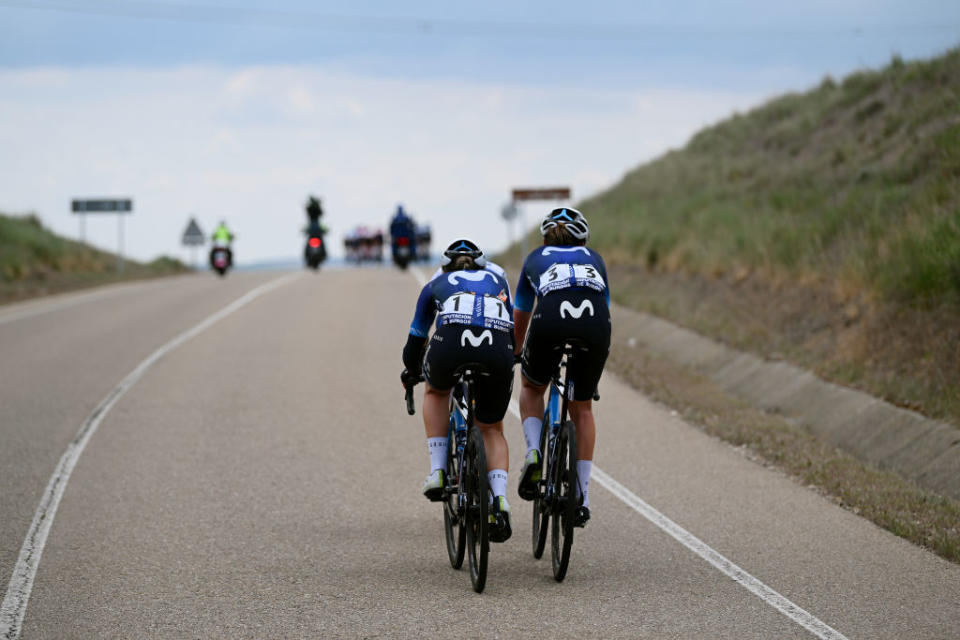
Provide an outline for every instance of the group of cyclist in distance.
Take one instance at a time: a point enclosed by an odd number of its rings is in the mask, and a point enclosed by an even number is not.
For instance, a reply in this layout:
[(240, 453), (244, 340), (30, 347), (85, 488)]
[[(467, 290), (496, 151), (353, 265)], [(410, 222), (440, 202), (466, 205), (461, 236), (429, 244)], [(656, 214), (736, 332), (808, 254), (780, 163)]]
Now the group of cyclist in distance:
[[(426, 383), (422, 409), (431, 468), (421, 490), (430, 501), (442, 501), (447, 463), (448, 402), (458, 367), (467, 363), (479, 363), (486, 373), (475, 384), (475, 418), (483, 436), (492, 505), (490, 511), (490, 542), (504, 542), (511, 536), (510, 507), (506, 497), (508, 481), (508, 447), (502, 423), (512, 394), (514, 363), (521, 362), (522, 384), (519, 404), (527, 450), (517, 489), (521, 499), (534, 500), (541, 472), (541, 430), (545, 407), (544, 394), (562, 358), (564, 345), (573, 338), (586, 347), (567, 370), (573, 393), (568, 409), (576, 428), (578, 492), (580, 499), (573, 525), (583, 527), (590, 518), (589, 489), (596, 427), (591, 404), (609, 352), (611, 332), (609, 283), (603, 258), (585, 246), (590, 233), (586, 218), (574, 208), (564, 207), (552, 210), (540, 223), (543, 244), (525, 258), (514, 301), (503, 269), (487, 259), (476, 243), (464, 238), (453, 241), (441, 256), (441, 266), (421, 291), (403, 355), (402, 383), (407, 388), (422, 377)], [(436, 327), (432, 336), (428, 334), (435, 319)]]

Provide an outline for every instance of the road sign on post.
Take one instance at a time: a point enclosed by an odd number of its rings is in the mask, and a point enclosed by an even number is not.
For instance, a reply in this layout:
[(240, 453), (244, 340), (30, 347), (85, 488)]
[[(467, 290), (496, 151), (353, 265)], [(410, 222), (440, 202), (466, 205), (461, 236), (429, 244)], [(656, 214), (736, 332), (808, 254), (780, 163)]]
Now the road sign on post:
[[(552, 187), (548, 188), (514, 188), (512, 191), (512, 206), (517, 202), (540, 200), (569, 200), (571, 196), (571, 189), (567, 187)], [(526, 256), (527, 250), (526, 244), (527, 240), (527, 230), (525, 221), (525, 217), (521, 215), (521, 250), (522, 256)]]
[(72, 213), (128, 213), (132, 212), (132, 199), (96, 199), (82, 200), (76, 199), (72, 200)]
[(570, 198), (571, 190), (566, 187), (556, 187), (552, 188), (513, 188), (512, 195), (514, 201), (543, 200), (565, 200)]
[(104, 198), (97, 199), (72, 199), (71, 204), (72, 213), (80, 215), (81, 242), (85, 242), (85, 215), (89, 213), (118, 213), (118, 238), (117, 269), (121, 274), (124, 269), (123, 253), (124, 241), (123, 214), (132, 214), (133, 207), (131, 198), (110, 199)]
[(191, 218), (182, 236), (182, 244), (191, 248), (191, 262), (194, 268), (197, 268), (196, 259), (196, 247), (204, 245), (206, 238), (204, 234), (194, 218)]
[(186, 246), (202, 246), (205, 242), (205, 236), (195, 219), (196, 218), (191, 218), (186, 229), (183, 233), (182, 240), (182, 244)]

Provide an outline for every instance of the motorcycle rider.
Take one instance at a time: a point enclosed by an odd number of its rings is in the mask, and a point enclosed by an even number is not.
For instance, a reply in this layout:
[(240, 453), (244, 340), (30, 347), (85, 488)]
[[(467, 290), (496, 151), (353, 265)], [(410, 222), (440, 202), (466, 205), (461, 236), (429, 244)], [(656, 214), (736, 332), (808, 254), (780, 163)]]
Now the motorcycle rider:
[(405, 211), (402, 204), (398, 204), (396, 211), (390, 222), (390, 231), (393, 251), (395, 252), (399, 238), (405, 238), (409, 241), (410, 259), (416, 256), (416, 240), (415, 225), (413, 220)]
[[(609, 353), (611, 333), (609, 283), (604, 262), (599, 254), (585, 247), (590, 232), (586, 219), (577, 209), (565, 207), (552, 210), (541, 222), (542, 246), (532, 251), (526, 258), (517, 288), (514, 315), (515, 349), (518, 354), (522, 348), (522, 384), (520, 406), (527, 451), (518, 489), (520, 496), (526, 500), (534, 499), (541, 469), (540, 437), (544, 410), (544, 392), (561, 359), (565, 340), (577, 339), (586, 347), (578, 351), (568, 372), (574, 394), (569, 403), (569, 414), (576, 427), (578, 488), (583, 502), (578, 508), (574, 525), (581, 527), (590, 519), (588, 488), (592, 465), (596, 428), (592, 408), (592, 399)], [(531, 319), (535, 299), (536, 310)]]
[(311, 195), (305, 207), (307, 215), (309, 219), (309, 224), (306, 233), (309, 237), (322, 237), (327, 230), (320, 222), (323, 212), (321, 201), (317, 198)]
[(213, 256), (215, 251), (220, 248), (225, 249), (227, 253), (228, 264), (232, 266), (232, 250), (231, 246), (234, 236), (227, 226), (224, 220), (221, 220), (211, 236), (212, 240), (212, 246), (210, 254), (211, 265), (213, 262)]
[[(422, 373), (426, 383), (422, 409), (430, 460), (430, 472), (423, 484), (422, 493), (432, 501), (442, 500), (448, 453), (448, 403), (456, 369), (467, 362), (479, 362), (486, 370), (475, 380), (475, 424), (483, 435), (492, 500), (490, 541), (503, 542), (511, 536), (510, 508), (505, 496), (508, 470), (508, 448), (503, 433), (503, 419), (511, 396), (513, 380), (513, 334), (512, 307), (507, 281), (503, 277), (483, 268), (487, 262), (483, 253), (471, 240), (463, 238), (453, 242), (442, 255), (442, 274), (428, 282), (421, 291), (403, 355), (404, 370), (400, 377), (406, 388)], [(428, 344), (428, 332), (435, 317), (436, 328)]]

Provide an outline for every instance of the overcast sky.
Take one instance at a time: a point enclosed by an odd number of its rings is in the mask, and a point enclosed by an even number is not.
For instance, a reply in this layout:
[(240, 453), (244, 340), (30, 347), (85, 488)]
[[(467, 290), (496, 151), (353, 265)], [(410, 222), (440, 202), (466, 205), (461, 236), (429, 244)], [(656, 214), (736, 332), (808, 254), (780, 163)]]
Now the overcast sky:
[[(219, 1), (179, 2), (0, 0), (0, 212), (37, 214), (53, 229), (76, 238), (80, 222), (68, 210), (72, 197), (132, 196), (135, 210), (125, 221), (126, 253), (142, 260), (161, 254), (188, 256), (178, 241), (191, 215), (207, 233), (222, 218), (235, 229), (238, 261), (293, 257), (300, 253), (304, 202), (309, 192), (322, 196), (335, 243), (354, 224), (384, 226), (398, 201), (432, 226), (441, 244), (456, 235), (472, 236), (491, 252), (504, 247), (509, 236), (498, 214), (512, 187), (570, 185), (576, 200), (613, 185), (628, 169), (681, 145), (699, 128), (783, 92), (808, 89), (828, 73), (838, 78), (856, 69), (882, 66), (896, 52), (909, 59), (935, 55), (960, 44), (960, 3), (955, 0), (895, 2), (508, 2), (462, 3), (417, 1), (356, 3)], [(88, 216), (87, 239), (112, 251), (118, 245), (116, 216)], [(531, 225), (548, 205), (526, 205)]]

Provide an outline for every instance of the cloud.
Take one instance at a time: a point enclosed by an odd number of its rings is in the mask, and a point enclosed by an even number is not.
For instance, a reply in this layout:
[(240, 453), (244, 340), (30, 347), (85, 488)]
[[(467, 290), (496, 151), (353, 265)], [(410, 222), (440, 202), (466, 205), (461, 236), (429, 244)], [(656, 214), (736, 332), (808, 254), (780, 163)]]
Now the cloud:
[[(187, 256), (178, 241), (189, 217), (195, 214), (205, 230), (224, 217), (237, 232), (237, 256), (244, 260), (299, 254), (304, 200), (309, 192), (323, 196), (334, 247), (353, 224), (384, 226), (396, 202), (403, 202), (421, 219), (432, 223), (437, 241), (468, 233), (492, 251), (504, 246), (508, 234), (498, 214), (512, 187), (522, 185), (571, 185), (577, 200), (612, 184), (631, 167), (681, 144), (701, 126), (757, 103), (758, 95), (733, 92), (637, 88), (609, 89), (555, 86), (526, 88), (482, 82), (389, 79), (329, 72), (314, 67), (260, 66), (236, 70), (213, 67), (185, 67), (149, 70), (117, 69), (48, 69), (0, 71), (0, 143), (0, 211), (35, 211), (60, 233), (76, 234), (77, 222), (67, 211), (70, 197), (131, 194), (136, 208), (126, 225), (128, 253), (144, 260), (163, 253)], [(116, 247), (115, 221), (89, 219), (87, 236), (108, 249)]]

